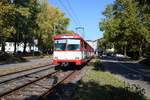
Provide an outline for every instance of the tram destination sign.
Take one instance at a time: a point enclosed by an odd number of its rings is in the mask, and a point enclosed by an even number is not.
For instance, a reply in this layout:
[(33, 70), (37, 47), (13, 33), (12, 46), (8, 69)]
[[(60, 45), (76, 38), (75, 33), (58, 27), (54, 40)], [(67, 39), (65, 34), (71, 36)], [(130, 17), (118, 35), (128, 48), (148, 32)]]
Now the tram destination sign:
[(74, 38), (74, 36), (61, 36), (61, 38)]

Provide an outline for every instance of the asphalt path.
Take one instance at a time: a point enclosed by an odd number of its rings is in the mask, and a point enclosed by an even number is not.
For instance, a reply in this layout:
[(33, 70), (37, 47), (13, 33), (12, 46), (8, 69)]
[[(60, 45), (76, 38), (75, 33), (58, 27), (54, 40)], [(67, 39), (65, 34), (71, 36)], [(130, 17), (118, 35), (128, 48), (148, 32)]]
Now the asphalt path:
[(136, 62), (132, 61), (125, 61), (121, 58), (117, 57), (105, 56), (101, 58), (102, 64), (106, 69), (108, 71), (115, 75), (116, 77), (130, 84), (135, 84), (141, 87), (142, 88), (144, 88), (146, 93), (144, 94), (150, 98), (150, 69), (148, 69), (148, 67), (150, 68), (150, 66), (145, 66)]

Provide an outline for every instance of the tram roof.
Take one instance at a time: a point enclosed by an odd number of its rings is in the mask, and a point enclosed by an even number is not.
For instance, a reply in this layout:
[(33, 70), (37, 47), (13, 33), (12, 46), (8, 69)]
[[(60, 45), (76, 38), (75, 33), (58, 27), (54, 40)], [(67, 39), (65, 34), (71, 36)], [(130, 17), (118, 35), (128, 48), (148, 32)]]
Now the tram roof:
[(68, 34), (61, 34), (53, 36), (54, 41), (56, 39), (81, 39), (82, 40), (88, 45), (92, 48), (81, 36), (75, 33), (72, 33)]
[(66, 39), (70, 38), (75, 39), (84, 39), (82, 37), (77, 34), (60, 34), (52, 37), (55, 39)]

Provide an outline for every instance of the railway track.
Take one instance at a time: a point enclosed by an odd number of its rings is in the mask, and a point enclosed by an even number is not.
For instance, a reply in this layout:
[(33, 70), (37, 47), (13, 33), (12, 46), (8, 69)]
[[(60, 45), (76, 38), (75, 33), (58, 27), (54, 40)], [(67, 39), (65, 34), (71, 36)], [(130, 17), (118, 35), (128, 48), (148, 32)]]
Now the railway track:
[(0, 77), (0, 96), (8, 92), (9, 91), (14, 90), (16, 88), (23, 86), (25, 84), (30, 83), (30, 82), (42, 77), (47, 75), (52, 72), (54, 68), (56, 65), (52, 65), (50, 66), (46, 66), (39, 69), (29, 70), (31, 71), (25, 71), (21, 73), (19, 71), (19, 73), (17, 72), (13, 74), (10, 74), (6, 76)]
[(77, 71), (59, 72), (61, 71), (54, 71), (52, 72), (47, 74), (41, 77), (36, 78), (38, 79), (28, 80), (26, 83), (20, 82), (23, 83), (23, 84), (10, 90), (6, 92), (1, 93), (0, 95), (0, 99), (3, 100), (31, 100), (35, 99), (33, 100), (40, 99), (41, 97), (45, 97), (48, 94), (56, 87), (63, 82), (68, 78), (74, 73)]
[(49, 65), (38, 66), (40, 67), (32, 68), (16, 72), (8, 73), (4, 75), (0, 75), (0, 100), (34, 100), (38, 99), (40, 100), (44, 98), (44, 99), (49, 95), (47, 94), (51, 94), (55, 88), (59, 87), (59, 85), (69, 78), (72, 74), (76, 72), (75, 70), (73, 71), (67, 71), (63, 72), (59, 70), (60, 71), (57, 71), (53, 68), (59, 65), (51, 65), (47, 64)]
[(45, 70), (53, 68), (55, 65), (51, 65), (47, 64), (46, 65), (38, 66), (40, 67), (32, 68), (28, 69), (15, 72), (4, 74), (6, 75), (0, 75), (0, 84), (5, 83), (8, 81), (23, 77), (24, 76), (39, 72)]

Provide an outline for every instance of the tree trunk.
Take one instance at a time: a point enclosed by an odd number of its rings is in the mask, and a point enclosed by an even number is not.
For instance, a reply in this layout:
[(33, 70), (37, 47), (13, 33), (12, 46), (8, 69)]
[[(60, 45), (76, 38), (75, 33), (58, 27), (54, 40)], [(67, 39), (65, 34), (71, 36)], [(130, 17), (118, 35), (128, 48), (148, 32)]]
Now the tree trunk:
[(14, 45), (14, 53), (16, 53), (16, 46), (17, 44), (15, 40)]
[(5, 52), (5, 43), (6, 42), (2, 41), (2, 52)]
[(27, 42), (25, 39), (24, 44), (23, 53), (25, 56), (26, 52)]
[(122, 44), (121, 49), (121, 54), (124, 54), (124, 46)]
[(41, 43), (42, 40), (40, 36), (38, 39), (38, 48), (41, 52), (42, 50), (42, 41)]
[(125, 44), (124, 49), (124, 56), (127, 56), (127, 49)]
[(31, 53), (31, 44), (29, 44), (29, 47)]
[(143, 46), (141, 42), (139, 50), (139, 56), (142, 57), (143, 57)]

